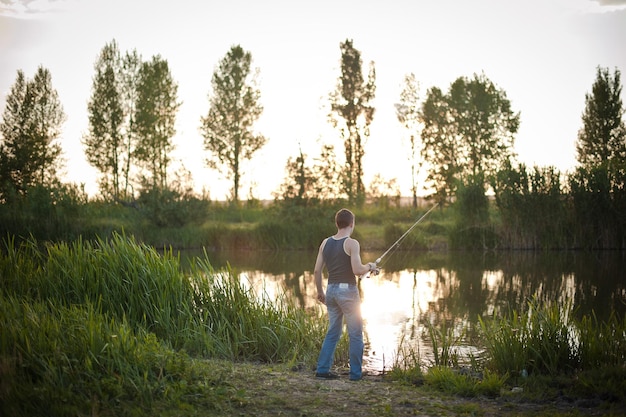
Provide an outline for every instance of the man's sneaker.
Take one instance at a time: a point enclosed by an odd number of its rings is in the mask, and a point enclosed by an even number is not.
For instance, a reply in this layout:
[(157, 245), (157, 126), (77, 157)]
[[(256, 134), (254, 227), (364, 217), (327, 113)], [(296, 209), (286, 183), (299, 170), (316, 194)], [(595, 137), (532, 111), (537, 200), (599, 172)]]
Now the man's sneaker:
[(350, 381), (359, 381), (368, 374), (367, 371), (363, 371), (360, 377), (352, 377), (351, 375), (350, 379), (349, 377)]
[(340, 375), (330, 372), (326, 373), (317, 373), (315, 374), (316, 378), (320, 379), (331, 380), (338, 379)]

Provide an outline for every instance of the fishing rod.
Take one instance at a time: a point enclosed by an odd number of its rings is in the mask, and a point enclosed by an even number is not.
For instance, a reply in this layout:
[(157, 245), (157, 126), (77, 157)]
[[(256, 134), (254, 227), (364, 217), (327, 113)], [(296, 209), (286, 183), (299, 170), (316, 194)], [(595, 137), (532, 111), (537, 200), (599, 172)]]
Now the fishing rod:
[[(400, 243), (419, 223), (433, 210), (439, 205), (437, 203), (432, 207), (423, 215), (399, 238), (378, 258), (376, 259), (375, 264), (377, 265), (381, 263), (382, 259)], [(377, 275), (379, 271), (377, 268), (375, 271), (375, 275)]]

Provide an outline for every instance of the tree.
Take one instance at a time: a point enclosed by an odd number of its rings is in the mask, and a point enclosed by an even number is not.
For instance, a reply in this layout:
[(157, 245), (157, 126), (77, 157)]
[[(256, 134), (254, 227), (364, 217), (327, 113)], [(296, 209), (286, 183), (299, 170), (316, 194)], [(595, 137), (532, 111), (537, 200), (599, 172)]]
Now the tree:
[(323, 200), (337, 199), (346, 198), (345, 190), (341, 185), (341, 180), (342, 172), (338, 162), (333, 145), (324, 145), (312, 168), (313, 176), (315, 179), (314, 192), (316, 197)]
[(56, 91), (52, 86), (51, 74), (48, 69), (39, 66), (33, 79), (27, 81), (22, 71), (18, 70), (16, 81), (7, 97), (6, 104), (0, 129), (3, 140), (1, 144), (2, 155), (1, 162), (2, 183), (7, 184), (19, 193), (25, 193), (28, 188), (35, 185), (49, 186), (58, 180), (57, 171), (61, 165), (61, 146), (56, 141), (61, 133), (61, 127), (66, 117)]
[(400, 95), (400, 102), (395, 105), (397, 119), (409, 133), (409, 142), (410, 148), (409, 159), (411, 162), (411, 188), (413, 200), (413, 207), (417, 208), (417, 185), (416, 180), (423, 162), (419, 162), (417, 166), (415, 160), (420, 148), (420, 144), (418, 141), (421, 136), (421, 125), (419, 117), (419, 102), (420, 104), (419, 84), (416, 80), (415, 75), (412, 73), (405, 76), (403, 89)]
[(461, 77), (451, 84), (448, 93), (444, 95), (438, 88), (431, 88), (422, 106), (421, 118), (424, 125), (422, 133), (423, 146), (422, 155), (431, 165), (429, 178), (434, 184), (441, 199), (454, 194), (457, 181), (486, 181), (505, 162), (514, 156), (513, 149), (514, 136), (519, 127), (520, 113), (514, 113), (504, 91), (498, 88), (483, 75), (474, 75), (473, 79)]
[(422, 159), (428, 163), (429, 167), (427, 180), (434, 185), (436, 192), (436, 198), (439, 203), (442, 203), (455, 192), (455, 179), (459, 174), (460, 168), (457, 153), (456, 137), (450, 133), (451, 123), (447, 109), (446, 98), (441, 90), (435, 86), (428, 90), (426, 98), (422, 105), (421, 116), (423, 124), (422, 136), (423, 146), (421, 150)]
[(121, 92), (122, 106), (124, 117), (123, 125), (124, 139), (123, 159), (124, 163), (122, 170), (124, 185), (123, 193), (125, 197), (133, 197), (133, 193), (131, 187), (131, 171), (135, 165), (134, 156), (134, 150), (137, 143), (137, 129), (135, 120), (138, 100), (138, 88), (142, 63), (142, 59), (135, 49), (131, 52), (127, 52), (122, 59), (121, 68)]
[(341, 75), (338, 80), (336, 90), (330, 94), (331, 111), (329, 115), (329, 119), (334, 128), (339, 128), (344, 141), (346, 164), (344, 186), (346, 193), (351, 201), (361, 204), (366, 196), (362, 178), (363, 174), (362, 159), (364, 155), (364, 142), (369, 136), (369, 127), (373, 119), (375, 109), (370, 104), (375, 95), (375, 73), (374, 62), (371, 62), (367, 82), (363, 79), (361, 53), (353, 47), (353, 40), (347, 40), (339, 45), (342, 53), (341, 62)]
[(289, 157), (286, 166), (286, 177), (278, 192), (275, 194), (276, 198), (282, 197), (284, 200), (293, 201), (297, 204), (305, 204), (311, 197), (311, 192), (313, 188), (315, 180), (311, 169), (306, 163), (307, 155), (303, 153), (300, 147), (298, 157)]
[(120, 54), (116, 42), (114, 41), (103, 48), (94, 66), (96, 73), (93, 79), (92, 92), (88, 105), (88, 115), (89, 127), (88, 133), (83, 136), (83, 142), (88, 162), (103, 174), (100, 185), (102, 191), (109, 190), (116, 200), (119, 194), (121, 170), (123, 165), (121, 161), (123, 150), (123, 136), (122, 127), (124, 115), (123, 111), (119, 77), (120, 69)]
[(137, 135), (137, 141), (134, 155), (138, 162), (146, 169), (150, 176), (143, 184), (157, 190), (167, 190), (167, 171), (170, 160), (170, 154), (174, 147), (172, 139), (175, 134), (175, 122), (178, 109), (180, 105), (177, 101), (177, 85), (172, 78), (167, 61), (158, 55), (153, 57), (151, 61), (142, 63), (139, 73), (135, 119)]
[(324, 145), (320, 153), (320, 157), (314, 159), (313, 165), (308, 164), (308, 156), (300, 150), (298, 155), (295, 159), (290, 157), (287, 162), (286, 169), (286, 177), (275, 197), (293, 201), (299, 204), (305, 204), (310, 200), (329, 200), (343, 197), (343, 192), (340, 186), (340, 170), (334, 152), (334, 148), (330, 145)]
[(212, 76), (212, 94), (209, 94), (209, 109), (206, 117), (201, 118), (201, 129), (204, 139), (204, 148), (212, 154), (207, 160), (208, 167), (224, 171), (233, 182), (232, 197), (236, 203), (239, 199), (239, 191), (242, 173), (242, 160), (250, 160), (255, 152), (259, 150), (268, 141), (263, 135), (254, 133), (253, 128), (254, 124), (262, 114), (263, 108), (260, 103), (260, 92), (258, 88), (256, 79), (258, 71), (251, 73), (252, 55), (238, 45), (232, 47), (218, 65)]
[(88, 103), (89, 131), (82, 137), (88, 162), (101, 172), (100, 187), (103, 194), (111, 194), (116, 201), (121, 197), (129, 197), (130, 179), (130, 172), (133, 161), (132, 155), (135, 144), (135, 135), (134, 116), (137, 97), (138, 71), (142, 60), (135, 51), (121, 56), (117, 43), (113, 41), (103, 48), (94, 65), (96, 74), (93, 79), (92, 94)]
[(622, 118), (624, 113), (621, 97), (622, 87), (620, 81), (620, 71), (615, 69), (612, 79), (608, 69), (598, 67), (596, 79), (592, 87), (592, 93), (585, 94), (585, 109), (582, 116), (583, 126), (579, 131), (576, 145), (577, 159), (583, 168), (590, 169), (603, 165), (608, 167), (612, 164), (624, 164), (626, 160), (626, 128)]

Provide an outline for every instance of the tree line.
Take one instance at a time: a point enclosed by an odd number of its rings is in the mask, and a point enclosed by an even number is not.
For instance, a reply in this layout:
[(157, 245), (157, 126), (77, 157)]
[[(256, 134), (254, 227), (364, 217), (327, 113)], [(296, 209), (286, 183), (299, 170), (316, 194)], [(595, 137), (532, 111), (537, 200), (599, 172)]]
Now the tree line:
[[(623, 241), (624, 219), (624, 174), (626, 162), (626, 130), (623, 119), (620, 72), (598, 67), (591, 92), (586, 95), (581, 127), (576, 140), (577, 168), (571, 173), (560, 173), (552, 167), (528, 167), (517, 162), (513, 148), (521, 114), (513, 110), (505, 92), (483, 74), (457, 78), (446, 90), (431, 86), (422, 97), (415, 74), (407, 74), (396, 108), (396, 116), (409, 138), (413, 205), (417, 206), (418, 185), (431, 192), (430, 196), (442, 205), (455, 201), (467, 204), (465, 222), (478, 225), (486, 223), (487, 191), (492, 191), (502, 221), (519, 240), (528, 230), (523, 216), (531, 216), (551, 198), (564, 207), (544, 213), (550, 218), (561, 212), (562, 218), (584, 218), (590, 229), (589, 236), (600, 232), (600, 241)], [(184, 179), (172, 179), (170, 154), (174, 148), (175, 122), (180, 103), (177, 96), (178, 86), (165, 59), (157, 55), (145, 61), (136, 50), (121, 52), (115, 40), (103, 46), (95, 62), (91, 94), (88, 104), (88, 128), (81, 139), (88, 162), (98, 170), (100, 197), (105, 200), (134, 206), (142, 201), (189, 197), (190, 189), (184, 189)], [(343, 142), (343, 162), (339, 161), (334, 145), (323, 144), (316, 158), (300, 152), (286, 161), (285, 178), (274, 194), (276, 199), (303, 206), (318, 201), (342, 199), (361, 206), (366, 198), (390, 192), (400, 195), (394, 182), (377, 178), (367, 191), (363, 181), (363, 156), (375, 114), (376, 72), (373, 60), (365, 72), (360, 52), (349, 38), (340, 44), (341, 72), (329, 96), (329, 120)], [(0, 127), (0, 199), (4, 205), (25, 196), (34, 187), (52, 188), (62, 186), (58, 173), (63, 165), (59, 140), (66, 115), (54, 88), (49, 70), (40, 65), (32, 81), (20, 70), (8, 95)], [(213, 70), (207, 113), (198, 119), (208, 166), (223, 172), (232, 183), (230, 199), (237, 203), (245, 164), (270, 140), (253, 127), (263, 111), (258, 83), (259, 68), (253, 68), (252, 54), (235, 44)], [(426, 183), (417, 184), (421, 170), (426, 170)]]

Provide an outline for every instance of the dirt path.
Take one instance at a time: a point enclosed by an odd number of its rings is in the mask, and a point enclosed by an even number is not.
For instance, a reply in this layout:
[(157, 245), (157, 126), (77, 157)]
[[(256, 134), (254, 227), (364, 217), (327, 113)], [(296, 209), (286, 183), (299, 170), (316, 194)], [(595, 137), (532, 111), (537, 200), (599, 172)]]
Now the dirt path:
[(538, 404), (526, 401), (521, 393), (504, 393), (496, 399), (480, 398), (465, 398), (443, 394), (425, 387), (414, 387), (402, 385), (385, 379), (381, 376), (367, 376), (359, 382), (351, 382), (345, 374), (340, 379), (329, 381), (316, 379), (310, 371), (288, 371), (253, 365), (237, 365), (233, 370), (233, 380), (241, 382), (239, 404), (233, 404), (240, 414), (246, 416), (331, 416), (335, 417), (362, 416), (484, 416), (595, 416), (606, 415), (621, 416), (626, 415), (626, 409), (609, 411), (603, 407), (601, 403), (569, 401), (565, 399)]

